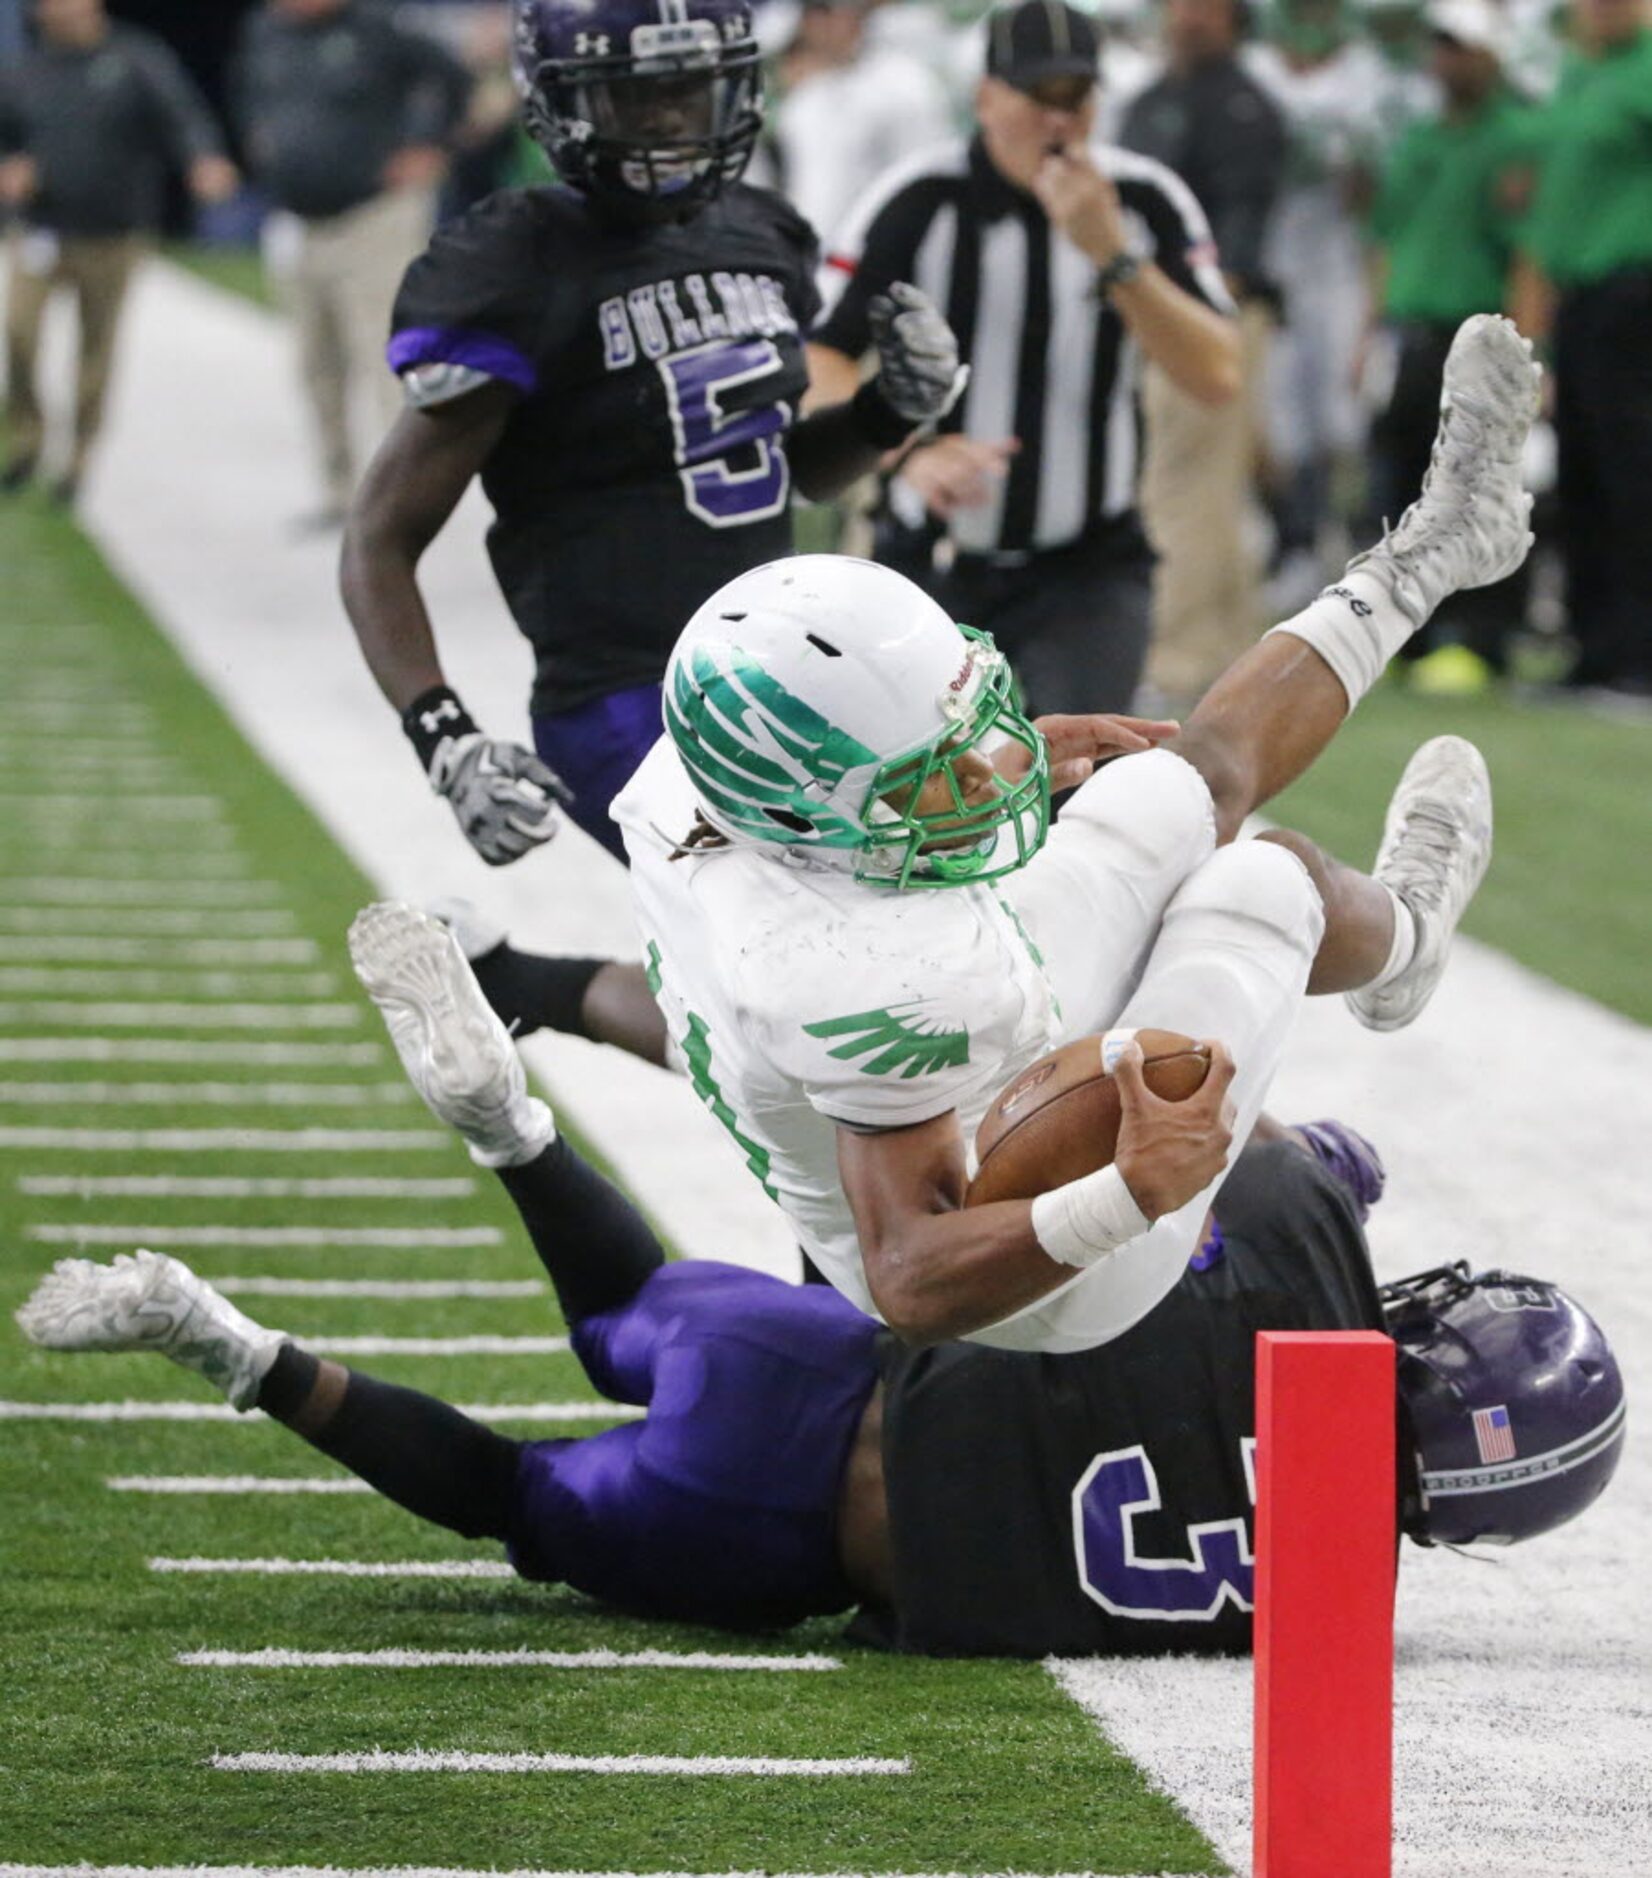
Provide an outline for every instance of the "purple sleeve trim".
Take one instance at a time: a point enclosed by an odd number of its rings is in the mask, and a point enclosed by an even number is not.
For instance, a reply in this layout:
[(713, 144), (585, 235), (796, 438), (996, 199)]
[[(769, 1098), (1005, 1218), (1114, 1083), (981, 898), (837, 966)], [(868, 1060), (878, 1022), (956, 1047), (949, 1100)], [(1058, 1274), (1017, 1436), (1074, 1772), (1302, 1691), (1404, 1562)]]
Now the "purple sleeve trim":
[(392, 370), (399, 374), (422, 364), (438, 363), (465, 366), (512, 385), (527, 394), (536, 390), (538, 374), (534, 365), (527, 356), (506, 341), (484, 332), (460, 328), (412, 327), (393, 334), (385, 353)]

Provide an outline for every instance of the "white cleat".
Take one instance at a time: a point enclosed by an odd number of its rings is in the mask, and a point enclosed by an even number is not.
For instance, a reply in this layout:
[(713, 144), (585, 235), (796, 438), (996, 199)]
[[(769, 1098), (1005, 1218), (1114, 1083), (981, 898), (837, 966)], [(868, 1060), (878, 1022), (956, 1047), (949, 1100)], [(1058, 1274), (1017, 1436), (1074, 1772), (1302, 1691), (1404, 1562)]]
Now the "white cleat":
[(254, 1323), (178, 1259), (141, 1250), (105, 1265), (84, 1259), (59, 1260), (15, 1315), (22, 1332), (36, 1345), (58, 1351), (132, 1352), (155, 1351), (207, 1378), (239, 1410), (254, 1407), (261, 1382), (286, 1337)]
[(555, 1138), (554, 1122), (546, 1104), (527, 1094), (524, 1070), (512, 1039), (486, 1001), (453, 932), (438, 919), (404, 904), (391, 902), (368, 906), (353, 922), (348, 939), (356, 975), (381, 1012), (408, 1077), (432, 1113), (462, 1134), (475, 1161), (489, 1168), (520, 1165), (535, 1158)]
[(1462, 738), (1447, 735), (1430, 740), (1413, 755), (1391, 799), (1374, 875), (1407, 903), (1416, 923), (1416, 947), (1411, 961), (1386, 985), (1346, 993), (1346, 1002), (1357, 1019), (1370, 1030), (1391, 1031), (1409, 1024), (1429, 1001), (1443, 973), (1453, 933), (1487, 870), (1492, 847), (1492, 805), (1489, 775), (1479, 749)]
[(1384, 579), (1401, 609), (1419, 629), (1450, 593), (1494, 583), (1518, 569), (1534, 541), (1529, 526), (1532, 499), (1523, 486), (1522, 466), (1527, 437), (1538, 410), (1542, 373), (1530, 345), (1504, 317), (1482, 313), (1460, 326), (1444, 367), (1440, 421), (1422, 493), (1380, 543), (1348, 565)]

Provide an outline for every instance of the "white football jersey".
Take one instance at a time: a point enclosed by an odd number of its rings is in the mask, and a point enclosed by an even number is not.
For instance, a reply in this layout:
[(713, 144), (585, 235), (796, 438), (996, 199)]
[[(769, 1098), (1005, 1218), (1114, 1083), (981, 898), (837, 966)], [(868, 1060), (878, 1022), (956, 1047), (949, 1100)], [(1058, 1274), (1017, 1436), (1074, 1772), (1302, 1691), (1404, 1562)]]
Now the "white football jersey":
[(810, 1258), (841, 1292), (868, 1314), (876, 1316), (837, 1162), (837, 1125), (898, 1128), (956, 1110), (968, 1142), (998, 1089), (1058, 1042), (1058, 1014), (1038, 953), (996, 883), (896, 892), (856, 883), (848, 874), (796, 853), (731, 846), (670, 858), (697, 818), (694, 792), (668, 739), (659, 741), (611, 807), (625, 837), (650, 980), (697, 1094), (734, 1139), (750, 1170), (785, 1212)]

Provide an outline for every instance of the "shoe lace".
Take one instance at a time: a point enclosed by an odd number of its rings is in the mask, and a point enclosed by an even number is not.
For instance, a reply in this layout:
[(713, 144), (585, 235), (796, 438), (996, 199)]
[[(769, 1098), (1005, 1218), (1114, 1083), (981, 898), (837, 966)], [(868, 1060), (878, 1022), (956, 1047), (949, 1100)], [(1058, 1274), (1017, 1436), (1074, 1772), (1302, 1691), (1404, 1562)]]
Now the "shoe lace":
[(1443, 803), (1421, 798), (1407, 807), (1389, 863), (1382, 869), (1384, 881), (1415, 909), (1431, 909), (1441, 904), (1451, 867), (1463, 843), (1466, 831), (1462, 819)]

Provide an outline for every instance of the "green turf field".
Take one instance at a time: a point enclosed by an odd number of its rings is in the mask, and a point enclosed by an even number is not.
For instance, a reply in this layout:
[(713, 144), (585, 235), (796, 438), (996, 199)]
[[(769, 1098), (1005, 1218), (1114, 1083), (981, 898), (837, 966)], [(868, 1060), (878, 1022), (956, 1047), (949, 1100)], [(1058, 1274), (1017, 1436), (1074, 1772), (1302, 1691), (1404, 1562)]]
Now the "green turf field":
[[(0, 1447), (7, 1637), (0, 1859), (37, 1862), (395, 1865), (603, 1870), (1220, 1872), (1208, 1846), (1105, 1742), (1037, 1665), (895, 1662), (843, 1645), (837, 1623), (743, 1639), (619, 1619), (567, 1593), (498, 1580), (189, 1575), (152, 1571), (151, 1558), (433, 1561), (496, 1558), (363, 1495), (132, 1492), (106, 1483), (136, 1476), (343, 1477), (283, 1430), (254, 1422), (9, 1420)], [(0, 721), (0, 1301), (11, 1311), (51, 1257), (102, 1231), (101, 1257), (165, 1229), (211, 1228), (220, 1244), (185, 1255), (211, 1276), (515, 1282), (536, 1272), (504, 1199), (413, 1102), (347, 967), (342, 933), (368, 889), (320, 828), (261, 765), (64, 518), (31, 499), (0, 509), (0, 647), (9, 676)], [(1634, 865), (1652, 830), (1652, 732), (1496, 703), (1432, 707), (1384, 694), (1364, 708), (1333, 757), (1280, 811), (1360, 860), (1375, 843), (1381, 804), (1410, 745), (1448, 723), (1486, 744), (1500, 796), (1500, 854), (1470, 928), (1545, 971), (1646, 1018), (1652, 1000), (1631, 969), (1649, 892)], [(891, 1759), (911, 1771), (825, 1777), (249, 1772), (211, 1766), (214, 1755), (380, 1750)], [(189, 1651), (642, 1650), (828, 1654), (832, 1669), (195, 1667), (176, 1661)], [(310, 1337), (543, 1335), (559, 1328), (546, 1297), (248, 1298), (247, 1309)], [(9, 1403), (213, 1402), (204, 1385), (153, 1358), (55, 1358), (29, 1351), (5, 1324), (1, 1394)], [(362, 1366), (465, 1403), (586, 1403), (592, 1396), (570, 1355), (389, 1355)], [(231, 1235), (275, 1229), (466, 1234), (441, 1246), (228, 1244)], [(437, 1182), (401, 1197), (209, 1192), (199, 1182)], [(299, 1127), (374, 1133), (374, 1144), (290, 1153), (273, 1144)], [(137, 1083), (173, 1085), (146, 1105), (96, 1099)], [(108, 1190), (118, 1180), (197, 1182), (194, 1193)], [(199, 1131), (167, 1149), (130, 1137), (154, 1129)], [(20, 1130), (127, 1132), (54, 1144)], [(257, 1130), (256, 1143), (199, 1139), (222, 1130)], [(545, 1421), (518, 1432), (576, 1433)]]

